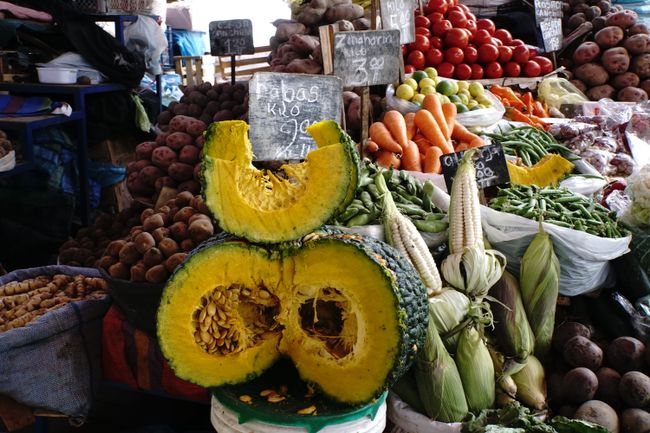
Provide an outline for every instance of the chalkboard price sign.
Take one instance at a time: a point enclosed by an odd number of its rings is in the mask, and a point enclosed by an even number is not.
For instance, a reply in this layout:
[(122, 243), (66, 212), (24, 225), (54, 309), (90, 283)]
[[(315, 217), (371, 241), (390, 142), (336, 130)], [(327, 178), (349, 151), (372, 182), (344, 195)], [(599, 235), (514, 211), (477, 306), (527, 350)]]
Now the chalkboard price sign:
[(368, 31), (340, 32), (334, 34), (334, 46), (333, 73), (342, 79), (345, 87), (360, 87), (393, 83), (399, 80), (400, 72), (400, 59), (401, 55), (400, 34), (399, 30), (382, 30), (380, 31)]
[(249, 120), (250, 128), (249, 135), (256, 161), (270, 161), (303, 159), (309, 151), (317, 146), (305, 128), (319, 121), (331, 119), (340, 122), (341, 112), (341, 96), (343, 89), (342, 81), (338, 77), (319, 75), (276, 73), (255, 73), (249, 84)]
[(232, 56), (246, 54), (254, 54), (255, 51), (253, 42), (252, 29), (252, 22), (248, 19), (239, 19), (235, 20), (215, 21), (209, 23), (209, 31), (212, 56)]
[(550, 19), (546, 19), (540, 22), (539, 26), (541, 31), (545, 52), (559, 51), (562, 47), (563, 34), (562, 31), (562, 21), (558, 18), (552, 18)]
[[(486, 146), (480, 147), (474, 156), (474, 162), (478, 187), (482, 189), (492, 186), (504, 184), (510, 181), (504, 152), (500, 144), (493, 144)], [(448, 154), (440, 156), (441, 160), (442, 169), (448, 191), (451, 191), (452, 181), (458, 167), (458, 163), (465, 152), (461, 152)]]
[(415, 41), (415, 36), (414, 11), (417, 5), (415, 0), (380, 0), (380, 8), (382, 27), (384, 30), (395, 29), (400, 31), (400, 44), (407, 44)]
[(534, 0), (534, 9), (536, 21), (538, 25), (543, 21), (548, 19), (555, 18), (563, 18), (562, 6), (562, 2), (558, 0)]

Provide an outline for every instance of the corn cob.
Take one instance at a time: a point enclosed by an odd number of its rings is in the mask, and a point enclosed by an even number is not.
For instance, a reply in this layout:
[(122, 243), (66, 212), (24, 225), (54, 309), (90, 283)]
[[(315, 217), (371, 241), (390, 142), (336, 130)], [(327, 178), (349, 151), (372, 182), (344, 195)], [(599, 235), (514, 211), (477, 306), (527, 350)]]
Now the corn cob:
[(429, 296), (438, 295), (442, 290), (442, 282), (435, 261), (422, 237), (413, 223), (399, 211), (386, 184), (384, 177), (378, 174), (375, 178), (375, 184), (383, 200), (383, 221), (386, 240), (411, 262), (417, 270), (427, 290)]
[(493, 363), (486, 345), (476, 326), (472, 324), (464, 328), (461, 333), (456, 354), (456, 362), (467, 400), (468, 407), (471, 412), (478, 412), (493, 407), (495, 400), (495, 373)]
[(421, 401), (428, 416), (435, 420), (446, 422), (455, 422), (460, 421), (468, 414), (468, 406), (460, 375), (456, 365), (446, 350), (435, 326), (430, 319), (423, 351), (419, 351), (414, 366), (414, 375)]
[(499, 281), (489, 291), (491, 298), (490, 304), (494, 319), (494, 333), (500, 349), (507, 357), (513, 357), (517, 362), (524, 363), (529, 355), (534, 352), (535, 337), (528, 321), (522, 300), (519, 285), (515, 277), (506, 270)]
[(560, 265), (553, 249), (553, 245), (549, 235), (544, 230), (540, 221), (540, 228), (525, 252), (521, 262), (520, 275), (522, 299), (531, 328), (535, 337), (535, 355), (541, 358), (545, 357), (550, 347), (554, 326), (555, 311), (559, 288)]
[(495, 347), (488, 345), (488, 349), (492, 360), (495, 372), (496, 390), (497, 392), (501, 392), (514, 398), (516, 395), (517, 387), (509, 372), (506, 372), (506, 359), (502, 352), (497, 351)]
[(455, 353), (459, 337), (459, 333), (445, 337), (445, 334), (449, 333), (461, 324), (469, 312), (470, 304), (469, 298), (462, 293), (456, 290), (447, 288), (437, 295), (429, 298), (429, 319), (435, 326), (442, 338), (445, 346), (450, 353)]
[(541, 411), (546, 407), (546, 386), (543, 366), (535, 356), (531, 355), (528, 359), (524, 368), (512, 376), (513, 379), (517, 386), (517, 391), (516, 398), (524, 404)]

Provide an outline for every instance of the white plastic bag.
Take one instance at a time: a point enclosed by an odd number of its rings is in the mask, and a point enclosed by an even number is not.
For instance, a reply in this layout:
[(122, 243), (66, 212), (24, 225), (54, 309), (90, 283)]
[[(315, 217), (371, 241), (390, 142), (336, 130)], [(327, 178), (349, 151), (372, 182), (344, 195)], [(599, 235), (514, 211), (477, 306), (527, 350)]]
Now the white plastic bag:
[(401, 400), (395, 393), (390, 392), (387, 401), (388, 406), (387, 415), (388, 419), (394, 424), (394, 428), (387, 433), (460, 433), (462, 429), (462, 423), (445, 423), (432, 420), (426, 416), (415, 411), (406, 403)]
[(148, 72), (152, 74), (157, 75), (162, 73), (162, 68), (160, 62), (162, 52), (167, 48), (168, 44), (167, 40), (162, 29), (153, 18), (145, 16), (139, 15), (137, 20), (124, 29), (125, 46), (129, 49), (143, 55)]
[(0, 172), (4, 172), (9, 171), (14, 169), (16, 164), (15, 152), (16, 151), (12, 150), (11, 151), (7, 153), (4, 157), (0, 158)]

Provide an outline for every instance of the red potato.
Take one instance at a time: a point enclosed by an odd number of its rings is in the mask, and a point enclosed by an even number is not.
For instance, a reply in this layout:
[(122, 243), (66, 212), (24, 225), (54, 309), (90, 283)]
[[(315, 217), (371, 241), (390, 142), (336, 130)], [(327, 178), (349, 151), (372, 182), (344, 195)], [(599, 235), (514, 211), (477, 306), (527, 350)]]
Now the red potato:
[(315, 47), (319, 45), (319, 38), (315, 36), (295, 34), (290, 37), (289, 42), (295, 52), (302, 54), (309, 54), (313, 51)]
[(573, 55), (573, 60), (576, 65), (580, 65), (586, 63), (591, 62), (596, 60), (600, 54), (600, 47), (595, 43), (590, 41), (588, 42), (584, 42), (578, 46)]
[(154, 165), (163, 169), (167, 169), (170, 165), (177, 160), (177, 154), (170, 148), (166, 146), (160, 146), (152, 151), (152, 161)]
[(639, 77), (635, 74), (631, 72), (624, 72), (624, 73), (614, 76), (610, 82), (615, 89), (619, 90), (626, 87), (638, 87), (640, 82)]
[(198, 181), (202, 180), (201, 179), (201, 162), (197, 162), (199, 163), (196, 163), (193, 169), (193, 178)]
[(623, 45), (627, 50), (630, 54), (635, 55), (647, 53), (650, 53), (650, 35), (644, 34), (635, 34), (630, 36), (625, 40)]
[(332, 6), (328, 8), (325, 14), (325, 18), (328, 22), (332, 23), (336, 22), (340, 20), (346, 20), (351, 21), (355, 19), (360, 18), (364, 16), (364, 8), (357, 4), (337, 4), (339, 5)]
[(309, 29), (303, 24), (298, 22), (292, 21), (284, 21), (279, 23), (276, 27), (276, 31), (275, 36), (278, 42), (284, 42), (288, 40), (294, 34), (309, 34)]
[(574, 80), (570, 80), (570, 83), (574, 85), (577, 89), (584, 93), (586, 93), (587, 89), (588, 89), (586, 85), (580, 80), (576, 79), (572, 79)]
[(604, 67), (609, 73), (614, 74), (619, 74), (627, 71), (630, 65), (630, 57), (626, 49), (622, 47), (616, 47), (605, 50), (601, 58), (601, 61)]
[(130, 173), (138, 172), (145, 167), (151, 164), (151, 161), (148, 159), (142, 159), (137, 161), (128, 163), (127, 166), (127, 174), (132, 174)]
[(146, 185), (151, 187), (155, 187), (156, 180), (164, 175), (163, 171), (159, 168), (155, 166), (151, 165), (146, 167), (145, 167), (140, 171), (138, 176), (140, 181)]
[(288, 64), (286, 68), (286, 72), (297, 73), (316, 74), (320, 74), (322, 71), (322, 67), (317, 63), (313, 60), (309, 59), (295, 59)]
[(166, 110), (164, 111), (163, 111), (158, 115), (157, 120), (158, 125), (168, 125), (168, 124), (172, 117), (172, 113), (170, 111)]
[(627, 87), (620, 90), (617, 94), (617, 100), (627, 102), (640, 102), (648, 100), (648, 93), (642, 89), (634, 87)]
[(622, 41), (624, 37), (624, 30), (617, 26), (609, 26), (600, 30), (595, 34), (594, 39), (597, 44), (603, 49), (614, 47)]
[(182, 182), (191, 179), (193, 175), (193, 166), (184, 163), (178, 162), (172, 162), (168, 167), (168, 172), (170, 177), (175, 180)]
[(197, 119), (193, 119), (192, 121), (188, 122), (186, 129), (187, 133), (194, 137), (200, 136), (204, 133), (207, 128), (206, 123), (202, 121)]
[(597, 101), (601, 99), (608, 98), (613, 99), (616, 91), (612, 86), (608, 84), (604, 84), (590, 88), (586, 93), (587, 97), (594, 101)]
[(200, 153), (200, 149), (193, 145), (186, 145), (180, 150), (178, 158), (180, 162), (193, 165), (197, 163), (200, 159), (199, 157)]
[(143, 142), (137, 145), (135, 149), (137, 159), (150, 159), (152, 151), (159, 145), (154, 141), (146, 141), (148, 142)]
[(200, 149), (202, 149), (204, 146), (205, 141), (204, 136), (201, 135), (195, 139), (195, 145)]
[(176, 188), (177, 184), (177, 181), (168, 176), (163, 176), (158, 178), (157, 178), (154, 184), (154, 187), (157, 192), (161, 191), (163, 187)]
[(213, 120), (213, 121), (217, 122), (218, 121), (229, 120), (233, 120), (234, 116), (230, 110), (220, 110), (214, 115)]
[(192, 136), (187, 133), (183, 132), (174, 132), (167, 137), (166, 141), (166, 145), (173, 150), (177, 151), (183, 148), (184, 146), (192, 144), (193, 140)]
[(639, 85), (640, 88), (650, 95), (650, 79), (646, 79), (642, 81), (641, 81)]
[[(186, 128), (189, 122), (195, 119), (185, 115), (177, 115), (170, 120), (169, 125), (171, 132), (186, 132)], [(176, 106), (181, 105), (180, 103)]]
[(134, 172), (129, 174), (126, 181), (127, 189), (133, 194), (138, 195), (142, 195), (144, 196), (152, 194), (154, 192), (154, 188), (142, 182), (139, 177), (139, 173)]
[(622, 29), (626, 29), (632, 26), (637, 23), (638, 17), (637, 13), (629, 9), (625, 9), (625, 10), (613, 13), (607, 17), (606, 26), (616, 26)]
[(606, 70), (602, 66), (595, 63), (586, 63), (579, 66), (574, 70), (575, 76), (583, 82), (590, 87), (598, 86), (604, 84), (608, 81), (609, 76)]
[(646, 24), (641, 23), (637, 23), (628, 29), (628, 33), (629, 35), (642, 34), (650, 34), (650, 32)]
[(164, 132), (162, 133), (157, 135), (155, 141), (158, 146), (165, 145), (167, 136), (171, 133), (169, 132)]
[(640, 79), (650, 78), (650, 54), (646, 53), (647, 54), (636, 55), (632, 60), (630, 70), (632, 72), (639, 76)]

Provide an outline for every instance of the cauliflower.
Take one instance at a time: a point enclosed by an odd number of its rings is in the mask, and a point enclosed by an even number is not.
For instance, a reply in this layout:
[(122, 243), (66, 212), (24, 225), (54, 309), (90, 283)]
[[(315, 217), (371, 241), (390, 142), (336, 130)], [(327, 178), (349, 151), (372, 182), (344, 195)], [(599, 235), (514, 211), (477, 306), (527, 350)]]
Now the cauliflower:
[(650, 225), (650, 165), (646, 165), (626, 179), (628, 184), (626, 192), (632, 200), (632, 204), (628, 211), (625, 219), (631, 224), (637, 226), (643, 226)]

